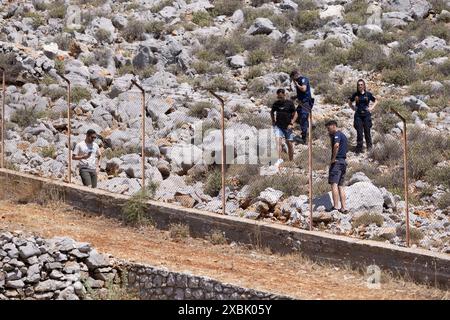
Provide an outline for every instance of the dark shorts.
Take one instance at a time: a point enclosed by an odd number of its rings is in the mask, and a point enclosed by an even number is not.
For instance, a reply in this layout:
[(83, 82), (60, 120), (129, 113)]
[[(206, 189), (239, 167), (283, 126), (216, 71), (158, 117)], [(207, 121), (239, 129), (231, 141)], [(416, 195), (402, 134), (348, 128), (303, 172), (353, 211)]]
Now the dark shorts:
[(347, 164), (345, 160), (343, 159), (337, 159), (335, 163), (330, 166), (329, 171), (329, 177), (328, 181), (330, 185), (335, 183), (339, 185), (337, 186), (343, 186), (346, 170)]

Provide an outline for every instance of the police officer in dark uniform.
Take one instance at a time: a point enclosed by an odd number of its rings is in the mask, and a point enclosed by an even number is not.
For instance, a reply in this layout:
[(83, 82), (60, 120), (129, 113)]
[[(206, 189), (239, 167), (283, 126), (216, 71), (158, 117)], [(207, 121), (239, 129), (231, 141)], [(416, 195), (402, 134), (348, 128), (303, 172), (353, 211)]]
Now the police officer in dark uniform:
[[(370, 150), (372, 147), (372, 141), (370, 129), (371, 129), (372, 125), (371, 113), (378, 103), (372, 93), (366, 90), (366, 85), (364, 80), (360, 79), (357, 83), (357, 91), (350, 97), (348, 102), (351, 109), (355, 110), (354, 121), (354, 127), (357, 132), (357, 142), (356, 153), (361, 153), (363, 150), (363, 136), (365, 137), (367, 150)], [(375, 102), (370, 108), (370, 102)], [(354, 101), (356, 106), (352, 106)]]
[(309, 79), (307, 77), (301, 76), (299, 70), (293, 70), (290, 75), (290, 80), (294, 83), (297, 93), (297, 97), (299, 104), (297, 108), (298, 118), (297, 118), (300, 125), (303, 143), (306, 143), (307, 136), (308, 132), (309, 122), (309, 115), (313, 106), (314, 100), (311, 95)]

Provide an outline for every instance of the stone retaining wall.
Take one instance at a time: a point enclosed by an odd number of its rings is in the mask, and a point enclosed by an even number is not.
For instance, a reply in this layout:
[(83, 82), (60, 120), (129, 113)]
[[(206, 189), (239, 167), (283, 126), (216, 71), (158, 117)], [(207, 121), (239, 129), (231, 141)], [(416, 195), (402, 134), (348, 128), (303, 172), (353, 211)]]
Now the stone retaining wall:
[[(176, 223), (188, 224), (192, 237), (209, 237), (212, 230), (217, 230), (223, 233), (229, 241), (270, 248), (273, 252), (282, 253), (299, 252), (313, 260), (335, 264), (347, 263), (356, 268), (365, 268), (370, 265), (376, 265), (382, 269), (396, 274), (405, 275), (416, 281), (446, 288), (450, 287), (450, 255), (421, 249), (405, 248), (377, 241), (363, 240), (314, 231), (307, 231), (287, 226), (251, 220), (237, 217), (225, 216), (194, 209), (188, 209), (165, 203), (150, 201), (146, 204), (148, 218), (155, 222), (157, 228), (167, 230), (171, 224)], [(122, 208), (129, 198), (128, 196), (112, 194), (108, 192), (50, 180), (8, 170), (0, 169), (0, 197), (12, 197), (27, 202), (43, 193), (52, 193), (56, 190), (61, 200), (77, 208), (115, 218), (122, 218)]]

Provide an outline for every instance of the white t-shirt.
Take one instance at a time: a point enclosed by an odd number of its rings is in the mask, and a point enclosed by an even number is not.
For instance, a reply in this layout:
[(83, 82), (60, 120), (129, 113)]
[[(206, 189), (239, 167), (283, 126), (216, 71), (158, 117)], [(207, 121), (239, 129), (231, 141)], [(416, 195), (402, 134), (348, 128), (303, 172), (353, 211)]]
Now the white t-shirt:
[(74, 155), (79, 156), (87, 154), (90, 152), (92, 152), (89, 158), (85, 159), (79, 160), (79, 168), (89, 169), (96, 170), (96, 167), (97, 157), (100, 156), (100, 153), (98, 144), (94, 143), (88, 145), (84, 140), (76, 145), (74, 152)]

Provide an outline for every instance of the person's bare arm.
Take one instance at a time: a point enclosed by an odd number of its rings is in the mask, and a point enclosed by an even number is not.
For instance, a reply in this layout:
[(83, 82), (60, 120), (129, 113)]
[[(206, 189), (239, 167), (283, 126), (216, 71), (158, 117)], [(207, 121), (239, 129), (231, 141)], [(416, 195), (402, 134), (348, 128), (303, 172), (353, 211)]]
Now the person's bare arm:
[(96, 171), (97, 169), (97, 175), (100, 171), (100, 166), (102, 158), (102, 154), (100, 149), (98, 149), (97, 152), (97, 166)]
[(276, 121), (274, 109), (272, 108), (271, 112), (270, 112), (272, 123), (272, 125), (275, 125), (275, 121)]
[(339, 143), (335, 143), (333, 147), (332, 154), (331, 164), (335, 163), (336, 161), (337, 151), (338, 153), (339, 147)]
[(379, 102), (378, 98), (374, 103), (370, 109), (369, 107), (369, 111), (371, 112), (375, 109)]
[(295, 123), (298, 117), (298, 113), (295, 111), (292, 119), (290, 125), (294, 126)]
[(296, 81), (294, 81), (295, 84), (297, 88), (299, 88), (300, 91), (305, 92), (307, 91), (307, 86), (305, 85), (301, 85)]
[(348, 103), (349, 107), (353, 110), (355, 110), (353, 104), (351, 100), (349, 98)]

